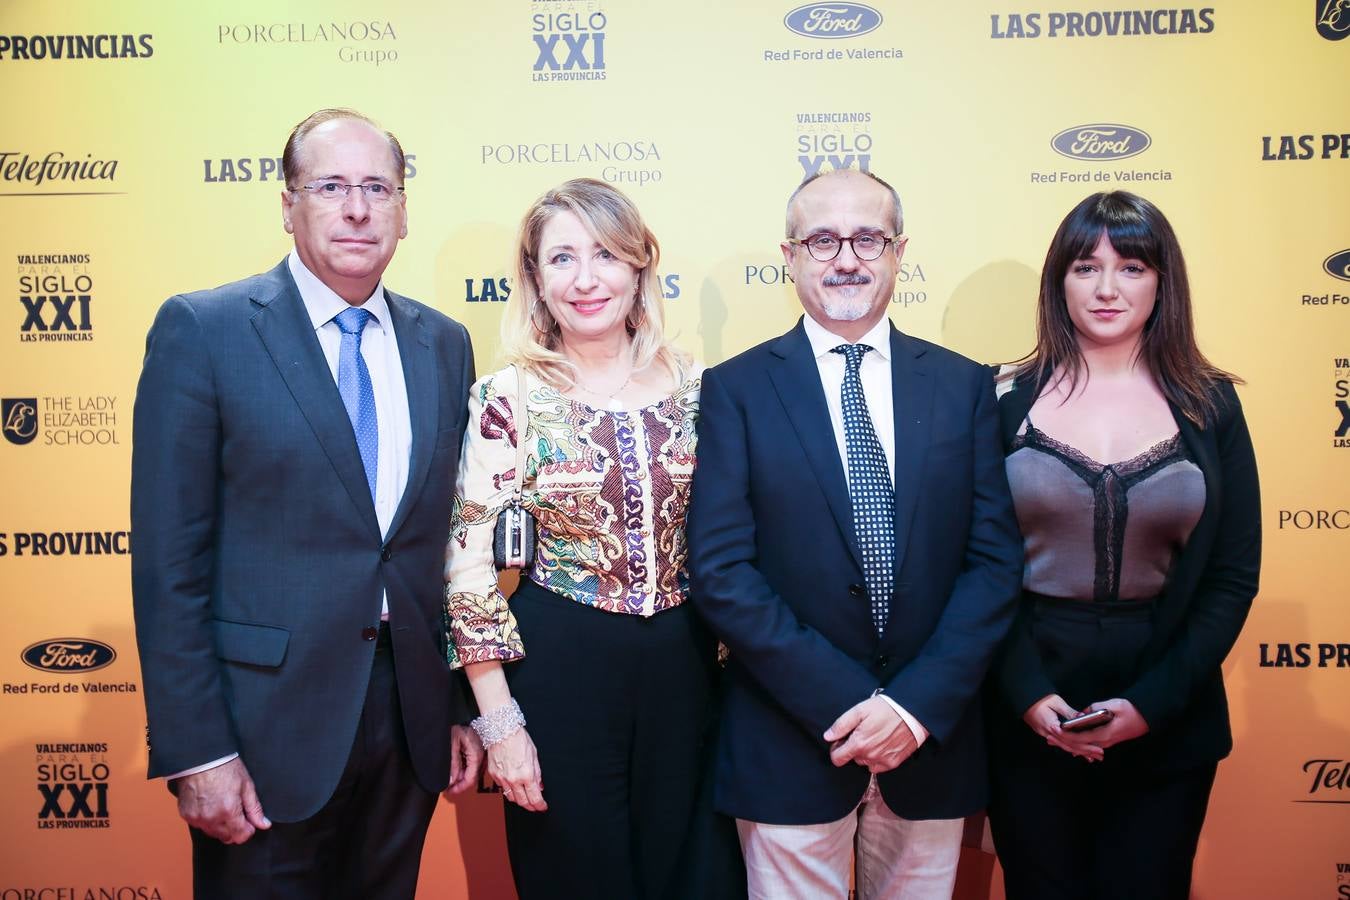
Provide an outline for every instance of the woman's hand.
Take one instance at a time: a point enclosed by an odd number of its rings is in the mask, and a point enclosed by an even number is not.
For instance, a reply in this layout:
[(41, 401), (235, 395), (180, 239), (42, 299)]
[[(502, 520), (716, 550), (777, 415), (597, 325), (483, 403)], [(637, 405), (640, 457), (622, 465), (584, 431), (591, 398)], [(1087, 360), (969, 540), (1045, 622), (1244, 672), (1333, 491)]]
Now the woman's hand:
[(488, 770), (494, 780), (502, 789), (505, 799), (527, 810), (537, 812), (546, 810), (547, 806), (542, 795), (542, 778), (535, 746), (526, 729), (522, 727), (505, 739), (487, 748)]
[(1100, 729), (1078, 735), (1063, 730), (1060, 724), (1061, 720), (1078, 715), (1078, 711), (1069, 706), (1059, 694), (1052, 694), (1044, 697), (1031, 706), (1023, 715), (1023, 719), (1034, 732), (1046, 740), (1048, 744), (1073, 755), (1092, 761), (1100, 761), (1104, 754), (1104, 747), (1089, 739), (1084, 739), (1085, 735), (1089, 737), (1096, 734)]
[[(542, 779), (536, 748), (525, 727), (521, 725), (505, 739), (486, 747), (487, 771), (501, 788), (506, 799), (529, 811), (542, 811), (548, 808), (542, 797)], [(465, 670), (479, 709), (488, 711), (483, 716), (491, 719), (505, 712), (509, 727), (525, 720), (513, 717), (506, 707), (514, 705), (500, 660), (485, 660), (465, 666)], [(516, 715), (523, 715), (516, 706)]]
[(1062, 739), (1078, 753), (1082, 748), (1093, 747), (1103, 750), (1126, 741), (1140, 737), (1149, 732), (1149, 725), (1130, 701), (1117, 698), (1091, 704), (1086, 711), (1109, 709), (1114, 717), (1104, 725), (1077, 733), (1064, 731)]

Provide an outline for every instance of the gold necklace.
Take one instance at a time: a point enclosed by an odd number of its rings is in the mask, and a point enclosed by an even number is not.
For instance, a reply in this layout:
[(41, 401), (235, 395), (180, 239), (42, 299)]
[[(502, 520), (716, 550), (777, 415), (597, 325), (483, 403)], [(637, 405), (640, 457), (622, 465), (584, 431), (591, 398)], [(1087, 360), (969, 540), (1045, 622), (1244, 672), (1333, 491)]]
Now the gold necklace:
[(609, 393), (600, 392), (588, 386), (578, 378), (574, 378), (574, 383), (584, 391), (596, 397), (603, 397), (606, 401), (606, 408), (612, 411), (620, 411), (624, 408), (615, 398), (630, 384), (636, 370), (630, 363), (630, 370), (624, 382), (616, 389)]

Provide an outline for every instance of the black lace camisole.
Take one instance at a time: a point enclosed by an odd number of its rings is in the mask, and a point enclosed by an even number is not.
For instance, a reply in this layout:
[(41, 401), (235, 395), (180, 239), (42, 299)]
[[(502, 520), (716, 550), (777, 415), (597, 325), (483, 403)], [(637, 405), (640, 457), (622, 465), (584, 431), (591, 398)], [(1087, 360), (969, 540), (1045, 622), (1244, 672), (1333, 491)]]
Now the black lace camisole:
[(1006, 459), (1007, 473), (1026, 550), (1024, 589), (1052, 597), (1100, 602), (1150, 599), (1162, 592), (1174, 561), (1204, 511), (1205, 489), (1203, 474), (1188, 455), (1179, 433), (1124, 461), (1104, 465), (1036, 429), (1028, 417), (1024, 431), (1016, 437)]

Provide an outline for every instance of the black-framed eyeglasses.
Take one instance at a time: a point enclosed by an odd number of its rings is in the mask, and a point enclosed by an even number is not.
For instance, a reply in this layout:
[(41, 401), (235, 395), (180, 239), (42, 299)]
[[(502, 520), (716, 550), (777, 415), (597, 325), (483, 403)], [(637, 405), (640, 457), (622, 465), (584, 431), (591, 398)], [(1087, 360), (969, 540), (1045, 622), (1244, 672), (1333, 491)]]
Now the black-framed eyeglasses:
[(404, 188), (391, 186), (383, 182), (373, 181), (360, 184), (349, 184), (334, 180), (318, 180), (290, 189), (294, 191), (303, 191), (320, 200), (339, 203), (345, 200), (353, 189), (363, 193), (367, 202), (375, 205), (388, 204), (404, 193)]
[(848, 237), (843, 237), (827, 232), (817, 233), (803, 240), (788, 238), (787, 243), (805, 247), (815, 260), (822, 262), (832, 261), (838, 256), (844, 243), (848, 243), (853, 253), (859, 260), (870, 261), (878, 259), (891, 243), (902, 243), (905, 239), (905, 235), (886, 236), (879, 232), (867, 231)]

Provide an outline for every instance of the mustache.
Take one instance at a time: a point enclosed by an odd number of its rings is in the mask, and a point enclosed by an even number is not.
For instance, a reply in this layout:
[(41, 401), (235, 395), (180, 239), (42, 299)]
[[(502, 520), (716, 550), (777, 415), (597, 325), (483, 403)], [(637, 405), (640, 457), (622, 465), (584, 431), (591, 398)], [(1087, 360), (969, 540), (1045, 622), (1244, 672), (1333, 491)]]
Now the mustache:
[(865, 285), (872, 283), (872, 278), (867, 274), (860, 272), (835, 274), (825, 276), (822, 280), (822, 284), (827, 287)]

